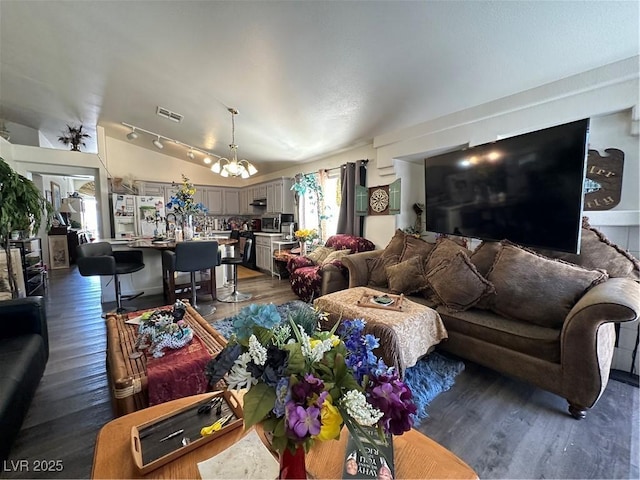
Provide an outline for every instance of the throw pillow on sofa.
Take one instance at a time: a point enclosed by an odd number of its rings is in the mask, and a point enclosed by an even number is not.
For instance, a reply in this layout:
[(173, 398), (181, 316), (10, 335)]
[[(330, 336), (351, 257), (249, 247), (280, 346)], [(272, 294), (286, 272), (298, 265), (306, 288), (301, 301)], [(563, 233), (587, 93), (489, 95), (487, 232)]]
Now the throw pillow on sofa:
[(394, 235), (383, 251), (381, 256), (388, 257), (396, 255), (400, 256), (404, 249), (405, 239), (406, 235), (401, 229), (397, 229)]
[(416, 256), (426, 259), (435, 247), (435, 244), (429, 243), (422, 239), (411, 235), (405, 235), (404, 247), (400, 257), (400, 261), (404, 261)]
[(400, 294), (401, 293), (408, 295), (422, 290), (428, 287), (427, 280), (423, 268), (423, 263), (421, 257), (414, 257), (405, 261), (386, 268), (388, 285), (392, 293)]
[(581, 266), (588, 269), (603, 268), (612, 278), (621, 277), (630, 277), (637, 281), (640, 281), (640, 262), (628, 252), (609, 240), (604, 234), (594, 227), (589, 224), (588, 217), (583, 217), (581, 235), (581, 243), (580, 254), (565, 253), (548, 251), (540, 251), (543, 255), (564, 260)]
[(387, 287), (388, 285), (386, 267), (399, 263), (399, 255), (393, 255), (385, 257), (381, 256), (374, 258), (367, 258), (368, 278), (369, 278), (368, 285), (374, 286)]
[(350, 254), (352, 250), (348, 249), (340, 249), (342, 250), (337, 250), (329, 253), (327, 257), (322, 261), (322, 265), (328, 264), (335, 260), (338, 260), (345, 256)]
[(503, 246), (499, 242), (487, 241), (483, 241), (472, 253), (469, 258), (480, 274), (486, 277), (494, 263), (497, 255)]
[(426, 261), (425, 271), (428, 272), (440, 264), (444, 260), (451, 260), (457, 252), (463, 252), (468, 255), (472, 254), (468, 249), (447, 238), (441, 238), (436, 242), (435, 246), (427, 258)]
[(451, 260), (444, 260), (437, 266), (428, 272), (426, 277), (430, 287), (440, 303), (444, 304), (450, 311), (464, 311), (474, 306), (486, 296), (495, 293), (494, 285), (480, 274), (464, 252), (457, 252)]
[(497, 313), (508, 317), (533, 323), (548, 328), (560, 328), (570, 310), (586, 291), (595, 285), (608, 279), (606, 272), (597, 270), (590, 270), (558, 260), (549, 259), (518, 247), (506, 241), (501, 241), (502, 247), (493, 266), (486, 277), (494, 285), (496, 293), (492, 308)]
[(328, 255), (335, 251), (335, 248), (331, 247), (321, 246), (314, 250), (305, 256), (310, 259), (317, 265), (322, 263), (326, 259)]

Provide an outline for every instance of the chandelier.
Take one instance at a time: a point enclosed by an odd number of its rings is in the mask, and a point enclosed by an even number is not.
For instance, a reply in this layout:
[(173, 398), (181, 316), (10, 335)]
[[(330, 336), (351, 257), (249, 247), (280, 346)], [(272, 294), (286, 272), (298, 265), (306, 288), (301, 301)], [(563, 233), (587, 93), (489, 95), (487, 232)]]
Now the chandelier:
[(235, 117), (239, 112), (233, 108), (227, 108), (231, 115), (232, 123), (232, 141), (229, 145), (231, 159), (221, 157), (211, 168), (212, 172), (219, 174), (223, 177), (240, 177), (245, 179), (257, 173), (257, 169), (251, 163), (244, 159), (239, 161), (237, 158), (237, 153), (238, 145), (235, 144)]

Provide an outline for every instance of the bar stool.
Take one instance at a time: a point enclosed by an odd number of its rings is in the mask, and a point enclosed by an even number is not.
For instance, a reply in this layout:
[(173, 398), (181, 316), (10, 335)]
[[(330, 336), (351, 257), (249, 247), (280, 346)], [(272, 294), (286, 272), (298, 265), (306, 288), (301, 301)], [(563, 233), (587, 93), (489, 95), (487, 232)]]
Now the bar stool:
[(82, 276), (114, 276), (114, 281), (117, 306), (116, 313), (122, 313), (128, 310), (134, 310), (131, 308), (127, 309), (122, 306), (122, 300), (130, 300), (139, 297), (143, 292), (133, 295), (121, 296), (121, 288), (119, 279), (119, 275), (132, 273), (141, 270), (145, 267), (143, 260), (143, 252), (139, 250), (131, 250), (113, 251), (111, 245), (107, 242), (98, 242), (81, 244), (76, 247), (78, 270)]
[(252, 295), (238, 292), (237, 288), (238, 284), (238, 275), (237, 270), (239, 265), (249, 260), (251, 255), (251, 248), (253, 240), (251, 239), (246, 239), (243, 251), (241, 254), (231, 257), (223, 257), (221, 260), (221, 264), (226, 265), (233, 265), (233, 291), (228, 295), (219, 299), (221, 302), (234, 303), (241, 302), (252, 298)]
[(206, 270), (210, 270), (210, 288), (212, 300), (216, 301), (216, 274), (215, 267), (220, 265), (220, 258), (218, 252), (218, 241), (189, 241), (176, 243), (175, 251), (166, 250), (162, 252), (162, 259), (163, 269), (167, 272), (169, 279), (169, 299), (170, 303), (175, 302), (175, 272), (190, 272), (191, 305), (203, 316), (212, 314), (217, 309), (211, 305), (205, 305), (201, 306), (197, 304), (197, 290), (195, 276), (197, 271)]

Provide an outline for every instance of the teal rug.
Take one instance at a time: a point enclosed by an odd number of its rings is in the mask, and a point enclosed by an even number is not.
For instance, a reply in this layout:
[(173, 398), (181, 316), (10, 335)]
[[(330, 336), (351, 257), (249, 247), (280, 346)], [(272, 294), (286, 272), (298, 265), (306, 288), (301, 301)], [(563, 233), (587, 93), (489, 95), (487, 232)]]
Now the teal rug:
[[(416, 365), (407, 369), (404, 380), (411, 390), (417, 409), (414, 419), (414, 426), (418, 426), (422, 420), (428, 417), (427, 408), (433, 399), (441, 393), (450, 389), (454, 384), (456, 376), (464, 370), (464, 362), (433, 352), (419, 361)], [(226, 338), (230, 338), (233, 333), (233, 324), (234, 316), (213, 322), (212, 326)], [(308, 307), (307, 303), (297, 300), (277, 306), (282, 319), (286, 318), (288, 312), (297, 310), (302, 307)]]

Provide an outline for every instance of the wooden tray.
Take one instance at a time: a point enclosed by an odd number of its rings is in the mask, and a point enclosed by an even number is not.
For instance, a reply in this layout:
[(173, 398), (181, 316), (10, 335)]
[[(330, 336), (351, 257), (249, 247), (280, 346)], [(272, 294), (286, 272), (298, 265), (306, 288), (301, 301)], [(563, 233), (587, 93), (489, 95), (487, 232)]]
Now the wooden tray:
[[(141, 474), (145, 474), (221, 436), (243, 424), (243, 412), (238, 399), (234, 394), (228, 391), (218, 391), (209, 396), (204, 400), (197, 401), (180, 409), (139, 425), (133, 426), (131, 432), (132, 451), (134, 462)], [(198, 408), (207, 403), (212, 399), (221, 395), (224, 399), (221, 416), (232, 413), (232, 417), (222, 429), (207, 436), (201, 436), (200, 431), (203, 427), (211, 425), (219, 418), (216, 414), (214, 409), (206, 414), (197, 414)], [(184, 430), (181, 434), (162, 442), (158, 441), (175, 431)], [(189, 438), (191, 442), (184, 446), (182, 442), (183, 438)]]
[(404, 300), (405, 298), (403, 294), (398, 295), (390, 294), (386, 294), (389, 298), (395, 299), (393, 303), (387, 306), (374, 303), (371, 301), (373, 297), (380, 296), (375, 294), (364, 293), (361, 298), (357, 302), (358, 305), (365, 307), (372, 308), (376, 308), (385, 310), (400, 311), (404, 311)]

